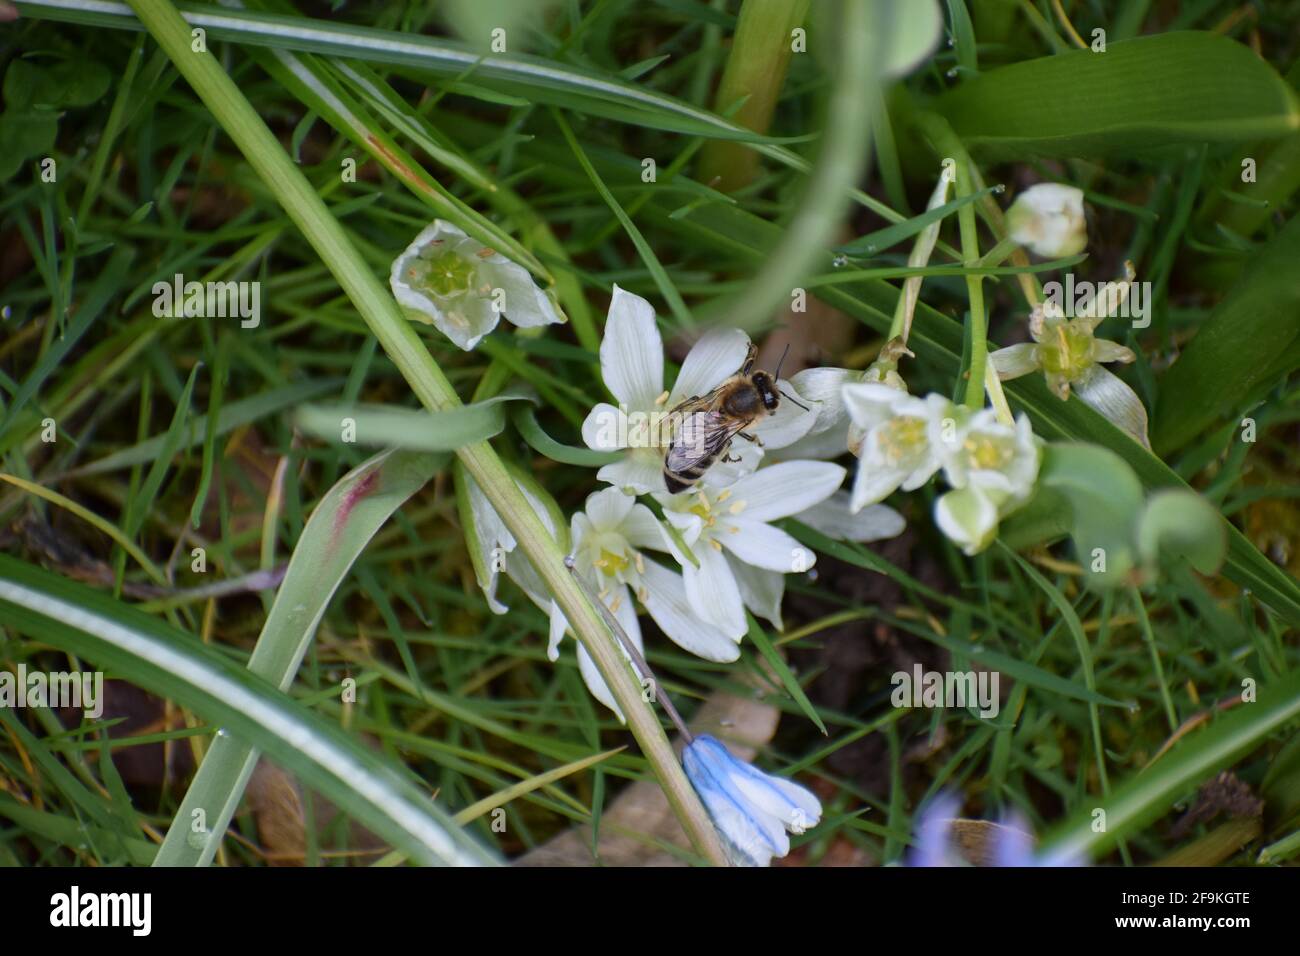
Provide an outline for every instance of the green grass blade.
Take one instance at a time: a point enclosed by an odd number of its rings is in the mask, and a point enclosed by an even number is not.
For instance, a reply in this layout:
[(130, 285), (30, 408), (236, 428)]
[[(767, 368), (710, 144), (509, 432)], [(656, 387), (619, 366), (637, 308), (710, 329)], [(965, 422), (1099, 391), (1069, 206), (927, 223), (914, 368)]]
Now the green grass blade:
[(0, 611), (14, 630), (76, 654), (147, 689), (191, 709), (227, 733), (249, 741), (366, 826), (422, 862), (464, 865), (489, 864), (493, 858), (467, 836), (401, 773), (327, 719), (314, 714), (200, 641), (102, 594), (0, 554)]
[(1000, 157), (1037, 153), (1052, 156), (1094, 156), (1184, 143), (1235, 142), (1285, 135), (1300, 130), (1300, 107), (1287, 83), (1264, 61), (1242, 43), (1209, 33), (1172, 32), (1110, 43), (1103, 54), (1079, 49), (1012, 64), (983, 74), (942, 97), (938, 106), (969, 149)]
[[(250, 672), (287, 692), (331, 599), (359, 555), (396, 509), (423, 487), (445, 460), (445, 456), (434, 456), (386, 450), (347, 474), (328, 491), (305, 525), (248, 665)], [(189, 866), (209, 864), (218, 847), (256, 763), (257, 752), (249, 742), (226, 735), (214, 739), (176, 815), (158, 855), (156, 865)], [(202, 836), (190, 833), (189, 822), (195, 809), (204, 807), (211, 825)]]
[(1093, 806), (1081, 808), (1076, 815), (1045, 838), (1042, 852), (1096, 857), (1123, 838), (1141, 831), (1197, 786), (1250, 751), (1270, 735), (1300, 717), (1300, 670), (1257, 689), (1258, 699), (1215, 718), (1209, 726), (1183, 739), (1169, 752), (1115, 789), (1097, 805), (1105, 811), (1105, 828), (1095, 831)]

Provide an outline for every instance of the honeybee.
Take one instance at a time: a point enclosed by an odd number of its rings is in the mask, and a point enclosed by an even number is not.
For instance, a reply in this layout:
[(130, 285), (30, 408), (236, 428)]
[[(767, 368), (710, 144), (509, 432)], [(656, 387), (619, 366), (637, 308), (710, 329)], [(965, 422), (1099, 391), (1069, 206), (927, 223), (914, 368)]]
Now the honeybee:
[[(672, 409), (669, 417), (676, 425), (664, 457), (663, 476), (668, 493), (676, 494), (693, 486), (722, 455), (722, 461), (740, 461), (728, 454), (732, 439), (738, 436), (761, 446), (761, 440), (745, 430), (775, 412), (779, 405), (781, 393), (778, 386), (780, 362), (774, 375), (761, 370), (751, 371), (757, 355), (757, 347), (751, 343), (744, 363), (738, 371), (706, 395), (688, 398)], [(807, 406), (786, 395), (793, 403), (806, 410)]]

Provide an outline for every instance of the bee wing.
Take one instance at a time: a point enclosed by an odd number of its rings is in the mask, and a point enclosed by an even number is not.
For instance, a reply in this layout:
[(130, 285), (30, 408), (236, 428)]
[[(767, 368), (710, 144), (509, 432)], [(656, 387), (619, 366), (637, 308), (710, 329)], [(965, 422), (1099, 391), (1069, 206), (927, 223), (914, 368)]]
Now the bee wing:
[(665, 458), (665, 470), (675, 473), (681, 473), (703, 463), (710, 463), (748, 422), (724, 414), (718, 410), (709, 408), (691, 412), (683, 417), (677, 427)]

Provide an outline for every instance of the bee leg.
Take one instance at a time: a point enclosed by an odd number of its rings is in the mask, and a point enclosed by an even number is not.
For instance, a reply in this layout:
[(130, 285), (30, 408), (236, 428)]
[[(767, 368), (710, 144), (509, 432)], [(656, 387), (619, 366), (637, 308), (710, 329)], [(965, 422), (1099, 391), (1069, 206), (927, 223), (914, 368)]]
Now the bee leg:
[(722, 463), (737, 463), (742, 461), (741, 457), (737, 455), (734, 455), (729, 452), (722, 458)]
[(740, 437), (744, 438), (752, 443), (756, 444), (760, 447), (765, 447), (761, 439), (754, 435), (742, 431), (737, 433)]

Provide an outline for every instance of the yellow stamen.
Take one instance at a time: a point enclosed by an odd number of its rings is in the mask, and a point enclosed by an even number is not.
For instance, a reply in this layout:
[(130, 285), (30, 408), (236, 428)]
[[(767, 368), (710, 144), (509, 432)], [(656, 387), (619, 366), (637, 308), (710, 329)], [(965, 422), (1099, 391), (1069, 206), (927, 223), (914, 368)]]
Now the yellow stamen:
[(747, 502), (743, 500), (738, 500), (731, 505), (728, 512), (734, 515), (741, 513), (745, 509)]

